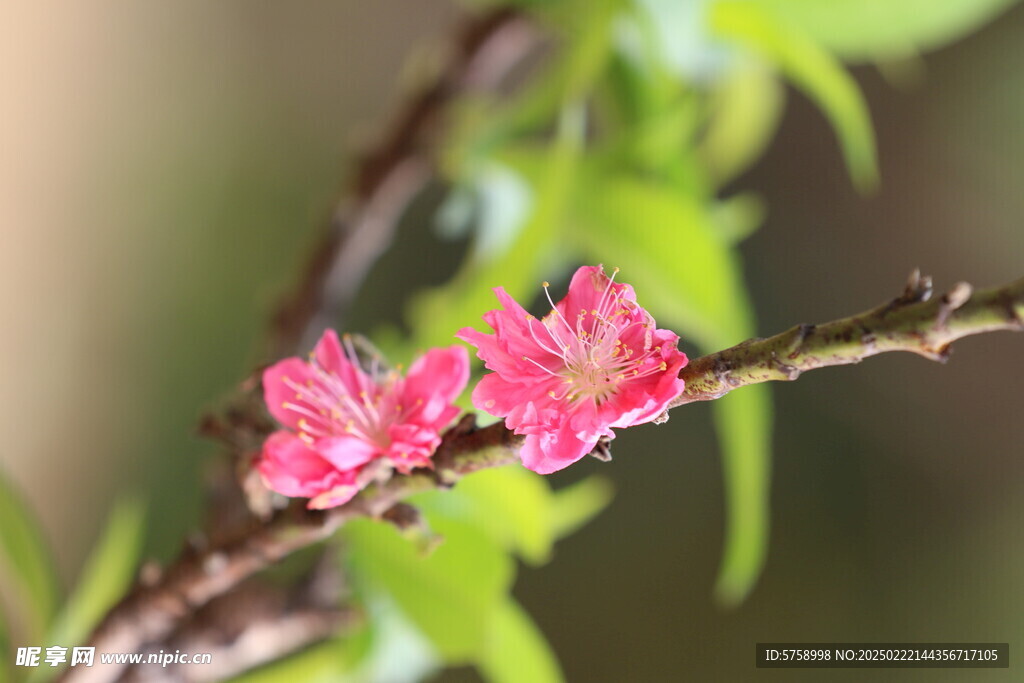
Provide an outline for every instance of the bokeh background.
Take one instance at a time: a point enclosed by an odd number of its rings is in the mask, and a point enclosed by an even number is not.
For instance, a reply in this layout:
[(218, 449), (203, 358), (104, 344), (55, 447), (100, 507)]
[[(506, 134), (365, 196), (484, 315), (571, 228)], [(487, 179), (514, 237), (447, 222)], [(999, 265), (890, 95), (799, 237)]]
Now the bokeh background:
[[(162, 5), (95, 0), (88, 3), (14, 3), (5, 7), (0, 52), (0, 317), (0, 465), (28, 493), (59, 556), (64, 582), (73, 579), (117, 492), (139, 489), (151, 503), (148, 553), (166, 557), (196, 520), (204, 464), (215, 451), (193, 435), (197, 417), (242, 379), (253, 361), (266, 316), (302, 261), (344, 180), (352, 152), (371, 139), (417, 65), (427, 64), (459, 12), (447, 2), (180, 2)], [(1024, 643), (1024, 469), (1021, 430), (1024, 339), (1007, 333), (963, 340), (945, 367), (906, 355), (882, 356), (855, 368), (825, 369), (773, 388), (776, 417), (771, 551), (761, 583), (742, 606), (726, 612), (710, 598), (721, 550), (724, 506), (720, 468), (707, 405), (675, 411), (668, 426), (632, 429), (616, 440), (614, 463), (587, 462), (556, 484), (599, 471), (614, 479), (618, 498), (596, 521), (560, 544), (550, 565), (520, 572), (516, 593), (550, 638), (570, 681), (677, 680), (863, 680), (862, 673), (753, 669), (755, 641), (992, 641)], [(851, 314), (893, 296), (916, 265), (944, 287), (961, 278), (982, 286), (1009, 281), (1024, 271), (1024, 74), (1019, 67), (1024, 8), (1018, 7), (970, 37), (925, 57), (893, 80), (866, 66), (854, 71), (868, 99), (879, 142), (882, 184), (868, 199), (852, 190), (831, 130), (819, 111), (799, 95), (790, 96), (779, 133), (762, 162), (732, 185), (764, 194), (769, 220), (742, 248), (762, 334)], [(383, 261), (357, 306), (357, 325), (391, 314), (426, 248), (446, 249), (430, 235), (402, 233), (423, 248), (401, 247)], [(971, 680), (970, 672), (876, 670), (871, 680)], [(984, 673), (987, 680), (1015, 680), (1014, 669)], [(473, 680), (465, 670), (444, 678)]]

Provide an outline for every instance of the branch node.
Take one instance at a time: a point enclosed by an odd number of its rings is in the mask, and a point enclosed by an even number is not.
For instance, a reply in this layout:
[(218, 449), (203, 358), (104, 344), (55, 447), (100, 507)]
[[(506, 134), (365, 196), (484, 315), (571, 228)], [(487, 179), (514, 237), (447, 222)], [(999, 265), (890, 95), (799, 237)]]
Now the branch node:
[(222, 552), (215, 552), (206, 556), (202, 562), (202, 569), (209, 577), (217, 574), (224, 570), (228, 564), (227, 556)]
[(731, 376), (731, 362), (725, 358), (719, 357), (714, 360), (713, 373), (716, 381), (720, 384), (728, 384), (735, 387), (735, 381)]
[(915, 268), (909, 275), (903, 294), (893, 303), (900, 304), (907, 304), (928, 301), (931, 297), (933, 290), (932, 278), (926, 275), (922, 275), (919, 268)]
[(958, 282), (950, 291), (943, 295), (936, 318), (936, 327), (940, 328), (945, 328), (950, 315), (964, 305), (970, 298), (973, 292), (973, 288), (969, 283), (963, 282)]
[(793, 328), (793, 338), (788, 347), (790, 352), (787, 357), (790, 359), (794, 359), (799, 355), (806, 340), (809, 336), (813, 334), (816, 329), (816, 325), (804, 323)]
[(604, 436), (600, 437), (590, 455), (601, 462), (609, 462), (612, 460), (611, 447), (611, 438)]
[(156, 561), (151, 559), (143, 563), (139, 571), (138, 582), (141, 586), (148, 588), (154, 586), (160, 581), (163, 576), (163, 570), (160, 564)]

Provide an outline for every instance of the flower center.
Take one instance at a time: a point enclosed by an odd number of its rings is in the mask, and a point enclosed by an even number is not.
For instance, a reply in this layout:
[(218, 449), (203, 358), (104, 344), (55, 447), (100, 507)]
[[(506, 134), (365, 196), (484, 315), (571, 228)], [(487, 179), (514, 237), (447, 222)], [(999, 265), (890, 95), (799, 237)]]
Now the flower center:
[[(319, 438), (349, 434), (385, 449), (390, 445), (388, 427), (403, 407), (394, 404), (394, 388), (399, 379), (398, 372), (382, 370), (378, 357), (371, 359), (369, 374), (363, 370), (350, 338), (346, 335), (343, 339), (345, 355), (352, 366), (348, 384), (335, 372), (329, 371), (318, 363), (314, 355), (310, 354), (308, 364), (311, 376), (303, 385), (285, 377), (283, 382), (295, 392), (296, 403), (286, 403), (284, 407), (300, 416), (298, 423), (299, 437), (310, 444)], [(355, 384), (355, 395), (350, 385)]]
[(546, 335), (538, 335), (531, 320), (528, 324), (533, 339), (542, 349), (561, 358), (563, 367), (554, 371), (533, 359), (526, 358), (550, 374), (564, 378), (564, 389), (560, 392), (552, 390), (549, 394), (552, 399), (574, 401), (587, 398), (600, 404), (614, 394), (624, 382), (640, 379), (667, 369), (666, 363), (660, 359), (661, 348), (652, 345), (653, 321), (635, 303), (623, 297), (624, 288), (615, 288), (613, 278), (618, 271), (616, 267), (594, 310), (579, 310), (573, 326), (551, 300), (548, 282), (542, 283), (553, 310), (540, 321)]

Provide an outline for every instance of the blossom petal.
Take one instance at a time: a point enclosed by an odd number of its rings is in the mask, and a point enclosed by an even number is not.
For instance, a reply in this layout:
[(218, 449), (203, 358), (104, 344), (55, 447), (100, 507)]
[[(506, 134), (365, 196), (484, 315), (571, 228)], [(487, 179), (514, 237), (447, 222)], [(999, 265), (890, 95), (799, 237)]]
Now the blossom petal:
[(401, 400), (405, 405), (412, 405), (419, 399), (427, 400), (436, 397), (442, 399), (444, 403), (450, 403), (464, 390), (469, 378), (469, 360), (467, 350), (458, 344), (445, 348), (432, 349), (417, 359), (410, 368), (407, 375)]
[(315, 496), (341, 483), (344, 478), (339, 471), (291, 432), (279, 431), (274, 433), (266, 440), (257, 466), (261, 476), (268, 488), (290, 497), (310, 497)]
[(580, 440), (566, 422), (556, 431), (550, 431), (538, 434), (530, 434), (526, 438), (520, 452), (524, 466), (540, 474), (548, 474), (562, 469), (578, 461), (595, 447), (597, 440), (591, 442)]
[(379, 449), (376, 445), (358, 437), (349, 435), (320, 438), (313, 445), (313, 449), (325, 460), (329, 462), (338, 469), (343, 471), (356, 468), (368, 462), (379, 453)]
[(310, 509), (327, 509), (339, 506), (351, 500), (360, 490), (359, 486), (353, 483), (340, 485), (322, 493), (310, 500), (307, 506)]
[(573, 321), (581, 311), (588, 315), (592, 311), (600, 308), (600, 302), (607, 292), (610, 298), (614, 293), (619, 295), (620, 300), (630, 304), (635, 304), (636, 298), (632, 287), (627, 284), (614, 282), (604, 273), (603, 266), (583, 266), (578, 269), (572, 278), (565, 297), (557, 306), (559, 310), (568, 320)]
[(345, 352), (335, 330), (331, 329), (326, 329), (314, 349), (313, 356), (320, 367), (328, 373), (339, 378), (351, 395), (358, 395), (360, 391), (365, 391), (371, 384), (365, 372)]
[(300, 412), (285, 407), (286, 405), (299, 406), (304, 410), (316, 414), (317, 410), (302, 398), (302, 388), (315, 379), (308, 363), (298, 358), (287, 358), (271, 366), (265, 370), (262, 377), (265, 401), (269, 412), (280, 423), (293, 429), (300, 430), (299, 422), (304, 417)]

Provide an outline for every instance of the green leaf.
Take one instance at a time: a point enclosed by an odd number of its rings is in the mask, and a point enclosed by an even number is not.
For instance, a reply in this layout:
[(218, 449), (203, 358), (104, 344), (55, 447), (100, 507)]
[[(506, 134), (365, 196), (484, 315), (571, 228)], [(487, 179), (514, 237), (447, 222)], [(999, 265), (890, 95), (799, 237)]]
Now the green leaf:
[(557, 539), (571, 534), (586, 524), (609, 504), (614, 496), (614, 487), (608, 479), (599, 475), (593, 475), (580, 481), (560, 489), (555, 494), (551, 514), (552, 532)]
[(427, 512), (448, 510), (457, 512), (460, 518), (479, 527), (504, 547), (515, 551), (529, 563), (539, 564), (549, 559), (554, 538), (552, 507), (554, 503), (552, 491), (544, 478), (521, 467), (504, 467), (479, 471), (459, 482), (458, 486), (449, 491), (431, 491), (417, 496), (411, 501)]
[(846, 60), (853, 61), (886, 60), (903, 58), (950, 43), (975, 30), (1014, 4), (1015, 0), (751, 0), (752, 4), (762, 7), (796, 27), (820, 45)]
[(855, 81), (831, 55), (820, 47), (800, 28), (775, 16), (757, 4), (738, 0), (717, 3), (712, 7), (709, 19), (711, 32), (721, 38), (739, 43), (759, 53), (779, 67), (793, 83), (815, 101), (829, 118), (839, 139), (847, 166), (855, 185), (862, 191), (871, 191), (877, 184), (878, 178), (874, 134), (866, 105)]
[(711, 116), (706, 132), (699, 142), (698, 151), (702, 161), (718, 186), (724, 185), (751, 167), (763, 154), (777, 129), (784, 106), (784, 91), (775, 74), (771, 69), (755, 60), (739, 60), (737, 64), (715, 81), (710, 97)]
[(564, 679), (556, 658), (549, 645), (531, 618), (518, 603), (509, 599), (492, 613), (492, 620), (488, 629), (488, 639), (478, 664), (482, 674), (491, 683), (558, 683)]
[(721, 235), (731, 244), (739, 242), (749, 236), (760, 227), (764, 220), (766, 209), (764, 202), (758, 195), (748, 192), (740, 193), (716, 203), (709, 209), (709, 215)]
[(145, 511), (141, 501), (135, 498), (124, 498), (116, 502), (108, 518), (104, 532), (86, 562), (76, 587), (69, 597), (48, 636), (48, 641), (55, 644), (82, 643), (105, 612), (122, 597), (132, 581), (144, 538), (145, 524)]
[[(594, 262), (606, 260), (611, 253), (623, 270), (623, 280), (633, 283), (640, 301), (650, 309), (662, 326), (678, 329), (706, 350), (722, 349), (752, 336), (754, 327), (748, 298), (741, 278), (739, 261), (726, 236), (714, 224), (713, 213), (691, 197), (665, 185), (626, 176), (603, 175), (598, 172), (586, 176), (586, 190), (574, 204), (577, 227), (571, 233), (580, 249)], [(770, 464), (770, 396), (762, 388), (750, 387), (713, 405), (723, 456), (729, 522), (717, 594), (724, 603), (735, 603), (747, 594), (759, 575), (767, 544), (768, 520), (768, 480)]]
[(390, 525), (368, 520), (356, 520), (345, 527), (344, 534), (349, 544), (349, 560), (357, 580), (390, 595), (409, 618), (433, 643), (447, 663), (466, 663), (472, 661), (483, 646), (487, 626), (511, 585), (514, 568), (511, 558), (484, 532), (464, 522), (444, 518), (431, 520), (432, 525), (445, 539), (430, 555), (422, 556)]
[(230, 679), (230, 683), (280, 683), (284, 681), (300, 681), (304, 683), (329, 683), (343, 679), (344, 670), (339, 665), (341, 655), (337, 641), (328, 641), (250, 672), (245, 673)]
[(735, 606), (746, 598), (762, 570), (768, 547), (772, 408), (768, 386), (747, 386), (712, 403), (716, 431), (722, 447), (727, 506), (727, 522), (723, 557), (715, 589), (716, 597), (725, 606)]
[(548, 155), (548, 164), (541, 175), (530, 217), (506, 250), (499, 254), (491, 253), (487, 261), (468, 260), (451, 282), (440, 288), (422, 294), (413, 300), (408, 317), (416, 333), (415, 346), (422, 348), (451, 343), (454, 334), (459, 328), (477, 323), (482, 314), (496, 305), (492, 289), (501, 283), (512, 296), (521, 296), (538, 277), (537, 271), (543, 262), (539, 257), (552, 248), (550, 239), (555, 224), (561, 217), (565, 201), (572, 188), (573, 172), (581, 150), (583, 130), (581, 108), (574, 106), (563, 113), (558, 138)]
[(59, 599), (59, 588), (53, 557), (47, 546), (40, 524), (27, 502), (0, 470), (0, 559), (8, 569), (12, 579), (18, 584), (26, 613), (27, 637), (34, 641), (41, 642), (55, 612)]

